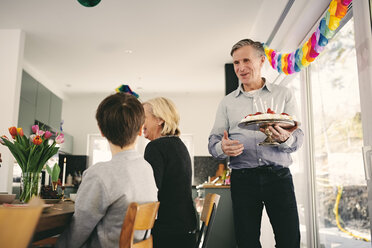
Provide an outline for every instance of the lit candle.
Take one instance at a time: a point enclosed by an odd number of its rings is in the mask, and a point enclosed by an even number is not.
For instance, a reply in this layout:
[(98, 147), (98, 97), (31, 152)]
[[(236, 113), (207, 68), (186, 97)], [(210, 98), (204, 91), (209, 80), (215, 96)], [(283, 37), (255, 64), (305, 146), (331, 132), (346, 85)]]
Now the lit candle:
[(276, 114), (277, 112), (278, 104), (276, 102), (275, 108), (274, 112), (275, 111)]
[(285, 100), (283, 100), (282, 106), (281, 110), (282, 109), (281, 113), (284, 113), (285, 104)]
[(49, 185), (49, 175), (46, 169), (45, 171), (45, 185)]
[(66, 157), (64, 158), (63, 171), (62, 182), (62, 186), (65, 186), (65, 181), (66, 167)]
[(258, 105), (257, 107), (256, 99), (254, 99), (254, 104), (256, 111), (254, 112), (258, 112)]
[(263, 110), (262, 113), (266, 112), (265, 111), (263, 103), (261, 98), (259, 98), (260, 100), (260, 104)]
[(270, 105), (271, 110), (274, 110), (273, 98), (272, 96), (271, 103), (271, 107)]
[(268, 112), (267, 111), (267, 105), (265, 100), (264, 102), (264, 113)]

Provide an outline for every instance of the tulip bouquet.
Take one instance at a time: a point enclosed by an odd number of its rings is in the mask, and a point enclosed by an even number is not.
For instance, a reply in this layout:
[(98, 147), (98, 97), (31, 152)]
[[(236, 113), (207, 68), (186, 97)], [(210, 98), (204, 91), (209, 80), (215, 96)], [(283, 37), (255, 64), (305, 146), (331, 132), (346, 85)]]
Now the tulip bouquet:
[(22, 128), (10, 127), (9, 132), (13, 140), (11, 141), (7, 136), (3, 135), (0, 139), (0, 143), (8, 147), (8, 148), (18, 163), (21, 168), (22, 172), (23, 186), (21, 186), (21, 193), (20, 200), (26, 202), (34, 195), (38, 195), (38, 186), (40, 173), (47, 161), (58, 152), (59, 147), (57, 145), (64, 142), (64, 135), (60, 132), (53, 141), (51, 138), (53, 133), (41, 130), (38, 125), (33, 125), (32, 130), (33, 134), (28, 138), (24, 135)]

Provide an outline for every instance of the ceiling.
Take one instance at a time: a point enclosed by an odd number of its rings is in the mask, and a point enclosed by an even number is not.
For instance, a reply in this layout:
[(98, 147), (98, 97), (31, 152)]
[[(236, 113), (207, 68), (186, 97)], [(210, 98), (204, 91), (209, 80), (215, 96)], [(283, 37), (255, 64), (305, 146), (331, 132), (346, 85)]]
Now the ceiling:
[(170, 0), (147, 1), (143, 0), (130, 1), (126, 0), (103, 0), (96, 7), (88, 8), (81, 5), (75, 0), (0, 0), (0, 29), (22, 29), (25, 34), (25, 44), (23, 68), (43, 84), (59, 95), (105, 92), (111, 92), (120, 84), (128, 84), (138, 93), (224, 91), (224, 63), (231, 63), (230, 50), (232, 45), (240, 39), (247, 38), (264, 41), (268, 39), (288, 0), (188, 0), (184, 1)]

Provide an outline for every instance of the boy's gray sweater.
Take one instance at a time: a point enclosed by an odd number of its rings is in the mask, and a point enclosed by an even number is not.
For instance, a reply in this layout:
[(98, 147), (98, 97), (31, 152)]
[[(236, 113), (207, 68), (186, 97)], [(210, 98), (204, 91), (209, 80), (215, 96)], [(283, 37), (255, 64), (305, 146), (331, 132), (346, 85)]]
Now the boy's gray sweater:
[[(152, 168), (136, 150), (127, 150), (114, 155), (110, 161), (98, 163), (87, 169), (83, 174), (82, 182), (78, 190), (75, 205), (75, 212), (69, 226), (57, 241), (56, 247), (67, 247), (71, 248), (78, 247), (103, 247), (107, 248), (119, 246), (119, 238), (124, 218), (128, 207), (131, 202), (143, 203), (153, 201), (157, 201), (157, 189), (154, 178)], [(136, 239), (143, 239), (143, 233), (136, 233)]]

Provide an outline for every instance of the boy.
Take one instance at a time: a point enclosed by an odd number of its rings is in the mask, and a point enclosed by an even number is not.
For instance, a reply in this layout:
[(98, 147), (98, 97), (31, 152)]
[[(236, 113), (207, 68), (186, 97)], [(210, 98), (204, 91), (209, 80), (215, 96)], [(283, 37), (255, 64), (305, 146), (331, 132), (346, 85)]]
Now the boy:
[[(137, 137), (141, 132), (144, 121), (144, 111), (142, 105), (134, 96), (123, 93), (119, 93), (106, 97), (100, 104), (96, 113), (97, 122), (102, 135), (107, 138), (111, 149), (112, 157), (111, 161), (97, 163), (86, 170), (83, 175), (83, 179), (78, 191), (75, 206), (75, 212), (69, 226), (57, 241), (56, 247), (118, 247), (120, 234), (127, 208), (131, 202), (145, 203), (146, 202), (157, 201), (157, 189), (154, 178), (152, 168), (134, 148), (136, 143)], [(143, 238), (143, 234), (136, 237), (139, 239)]]

